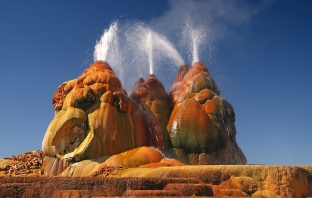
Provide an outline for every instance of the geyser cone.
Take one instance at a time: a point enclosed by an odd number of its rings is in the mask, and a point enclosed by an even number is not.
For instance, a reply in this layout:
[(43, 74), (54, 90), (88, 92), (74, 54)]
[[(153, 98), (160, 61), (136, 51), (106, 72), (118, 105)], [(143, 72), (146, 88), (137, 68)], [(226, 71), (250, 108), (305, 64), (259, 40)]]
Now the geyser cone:
[(172, 106), (174, 106), (177, 102), (179, 103), (183, 101), (185, 97), (189, 96), (189, 94), (192, 94), (197, 93), (201, 90), (206, 88), (213, 91), (215, 94), (219, 95), (220, 93), (217, 86), (214, 81), (209, 74), (209, 70), (208, 69), (205, 65), (200, 62), (196, 62), (192, 67), (185, 65), (180, 66), (178, 73), (175, 78), (174, 81), (172, 88), (170, 92), (170, 98)]
[(189, 71), (190, 67), (187, 65), (181, 65), (179, 68), (178, 72), (174, 80), (173, 85), (175, 85), (177, 83), (182, 81), (186, 73)]
[(103, 61), (97, 61), (91, 65), (76, 79), (63, 83), (58, 89), (55, 95), (59, 98), (53, 98), (53, 105), (57, 113), (48, 128), (42, 143), (42, 149), (44, 154), (52, 157), (56, 156), (74, 161), (79, 161), (83, 159), (87, 159), (96, 158), (100, 156), (117, 154), (127, 150), (142, 146), (149, 146), (149, 138), (147, 134), (147, 127), (144, 121), (145, 116), (133, 101), (128, 97), (126, 92), (122, 88), (119, 80), (112, 69), (109, 64)]
[(170, 95), (171, 103), (174, 108), (167, 126), (172, 144), (176, 151), (177, 157), (184, 162), (192, 164), (246, 164), (246, 158), (236, 143), (235, 115), (232, 106), (224, 99), (219, 97), (220, 91), (212, 78), (209, 74), (208, 68), (200, 62), (196, 62), (192, 67), (181, 66), (173, 85)]
[(144, 113), (147, 122), (149, 127), (149, 131), (151, 138), (151, 145), (158, 148), (162, 150), (170, 146), (170, 142), (168, 134), (166, 128), (169, 118), (171, 110), (170, 106), (169, 97), (164, 88), (162, 84), (154, 74), (150, 74), (145, 80), (143, 78), (139, 78), (134, 86), (131, 91), (130, 96), (137, 104)]

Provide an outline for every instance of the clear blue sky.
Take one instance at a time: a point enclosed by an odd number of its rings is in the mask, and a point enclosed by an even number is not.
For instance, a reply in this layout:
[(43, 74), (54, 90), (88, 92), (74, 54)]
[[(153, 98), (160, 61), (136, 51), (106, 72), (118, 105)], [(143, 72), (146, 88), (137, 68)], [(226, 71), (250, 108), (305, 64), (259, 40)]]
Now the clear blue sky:
[[(221, 92), (221, 96), (231, 103), (236, 114), (237, 142), (251, 164), (312, 165), (311, 145), (312, 141), (312, 37), (312, 1), (307, 0), (247, 1), (167, 1), (163, 0), (151, 1), (136, 0), (96, 1), (17, 1), (2, 0), (0, 4), (0, 65), (1, 69), (0, 88), (0, 157), (9, 157), (28, 151), (40, 149), (43, 137), (54, 113), (51, 103), (53, 95), (59, 85), (65, 81), (75, 78), (93, 61), (94, 46), (104, 31), (115, 20), (130, 24), (134, 21), (142, 21), (168, 38), (180, 51), (177, 36), (183, 16), (188, 13), (195, 23), (207, 25), (213, 51), (210, 57), (207, 49), (201, 52), (200, 60), (207, 65)], [(187, 61), (187, 55), (182, 53), (183, 58)], [(155, 75), (162, 76), (161, 72)]]

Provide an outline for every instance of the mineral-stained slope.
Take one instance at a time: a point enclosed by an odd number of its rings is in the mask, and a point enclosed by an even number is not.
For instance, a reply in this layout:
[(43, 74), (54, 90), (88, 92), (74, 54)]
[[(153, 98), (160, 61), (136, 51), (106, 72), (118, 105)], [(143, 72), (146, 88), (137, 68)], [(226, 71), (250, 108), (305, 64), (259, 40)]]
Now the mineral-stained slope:
[[(108, 63), (104, 61), (97, 61), (89, 66), (79, 77), (61, 84), (54, 95), (52, 103), (56, 113), (47, 130), (42, 143), (42, 150), (45, 156), (43, 163), (44, 170), (50, 175), (83, 176), (91, 175), (109, 164), (123, 164), (127, 167), (150, 166), (180, 164), (246, 164), (246, 159), (236, 142), (235, 116), (232, 106), (225, 100), (219, 97), (220, 93), (206, 66), (199, 62), (195, 63), (191, 68), (186, 65), (180, 67), (169, 96), (162, 85), (155, 75), (150, 75), (145, 79), (139, 78), (130, 93), (130, 98), (123, 89), (119, 80)], [(168, 161), (165, 157), (175, 158), (181, 162)], [(83, 166), (88, 168), (79, 170)], [(137, 156), (136, 161), (133, 156)], [(76, 170), (75, 174), (71, 171)], [(155, 165), (147, 165), (151, 163)]]
[[(43, 152), (46, 156), (43, 161), (43, 169), (50, 175), (79, 176), (87, 176), (99, 171), (103, 167), (111, 165), (117, 166), (120, 165), (127, 167), (136, 167), (151, 163), (159, 165), (185, 164), (175, 161), (167, 161), (161, 152), (173, 151), (166, 127), (170, 116), (171, 111), (169, 97), (160, 81), (154, 75), (150, 75), (146, 80), (140, 79), (137, 82), (131, 92), (131, 97), (124, 91), (119, 80), (114, 73), (111, 67), (105, 61), (97, 61), (89, 66), (77, 79), (71, 80), (60, 85), (57, 90), (52, 101), (56, 114), (48, 127), (42, 143), (42, 148)], [(149, 148), (145, 146), (154, 147)]]
[(236, 140), (235, 115), (233, 108), (226, 100), (220, 97), (220, 91), (210, 75), (207, 67), (198, 61), (192, 67), (182, 66), (175, 79), (174, 84), (170, 93), (171, 103), (174, 108), (167, 126), (171, 141), (177, 155), (177, 159), (189, 164), (246, 164), (247, 161), (243, 153), (237, 144)]
[(166, 128), (171, 113), (171, 109), (169, 97), (162, 84), (154, 74), (148, 76), (145, 80), (143, 78), (139, 78), (130, 92), (129, 97), (133, 99), (145, 115), (148, 124), (148, 128), (150, 132), (152, 140), (151, 145), (158, 148), (163, 152), (168, 149), (172, 148), (168, 132)]
[(122, 153), (110, 156), (104, 156), (94, 159), (83, 160), (79, 162), (73, 163), (68, 163), (68, 161), (64, 159), (46, 156), (43, 161), (43, 169), (46, 175), (50, 176), (54, 176), (79, 177), (83, 177), (87, 176), (98, 175), (108, 170), (115, 170), (124, 169), (143, 166), (146, 167), (175, 166), (184, 166), (186, 165), (176, 160), (170, 159), (166, 159), (158, 150), (148, 147), (139, 147), (134, 149), (123, 152)]
[(145, 118), (143, 113), (131, 99), (127, 97), (127, 93), (122, 89), (121, 84), (111, 68), (106, 62), (98, 61), (88, 67), (78, 78), (62, 84), (58, 89), (53, 99), (53, 104), (56, 111), (56, 114), (49, 126), (43, 140), (42, 147), (43, 152), (47, 156), (64, 158), (70, 161), (79, 161), (85, 159), (89, 159), (96, 158), (100, 156), (113, 155), (142, 146), (149, 146), (151, 140), (146, 128)]
[(281, 198), (288, 197), (295, 198), (312, 197), (312, 177), (310, 173), (311, 166), (300, 167), (294, 166), (274, 166), (252, 165), (202, 165), (200, 166), (182, 166), (150, 168), (138, 168), (118, 169), (108, 174), (99, 174), (94, 177), (35, 177), (34, 175), (27, 177), (0, 177), (0, 197), (88, 197), (139, 196), (157, 197), (172, 196), (190, 196), (194, 197), (198, 196), (217, 197), (251, 197), (274, 198)]
[[(312, 168), (308, 166), (271, 166), (249, 165), (206, 165), (210, 164), (247, 164), (246, 159), (236, 142), (235, 115), (232, 106), (224, 99), (220, 97), (220, 93), (206, 66), (198, 62), (191, 67), (181, 66), (169, 96), (155, 75), (150, 75), (144, 81), (141, 77), (132, 89), (129, 98), (111, 68), (106, 62), (98, 61), (88, 67), (77, 79), (71, 80), (60, 85), (52, 101), (56, 113), (47, 130), (42, 143), (42, 151), (29, 152), (10, 159), (0, 160), (0, 197), (73, 197), (130, 196), (161, 197), (168, 196), (249, 197), (291, 197), (298, 198), (312, 196)], [(174, 158), (169, 160), (168, 154)]]

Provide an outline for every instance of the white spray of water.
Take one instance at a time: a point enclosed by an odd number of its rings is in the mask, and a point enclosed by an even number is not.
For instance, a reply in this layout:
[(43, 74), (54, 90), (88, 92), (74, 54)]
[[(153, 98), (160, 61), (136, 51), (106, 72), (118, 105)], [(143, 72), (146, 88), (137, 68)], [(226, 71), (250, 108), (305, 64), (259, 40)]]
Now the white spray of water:
[(123, 60), (123, 59), (121, 55), (119, 44), (119, 37), (118, 33), (119, 25), (117, 21), (115, 21), (110, 25), (109, 29), (105, 29), (103, 35), (102, 35), (100, 40), (96, 43), (95, 47), (94, 56), (94, 61), (98, 61), (100, 60), (108, 62), (113, 69), (114, 71), (121, 81), (123, 84), (124, 76), (125, 72), (123, 66), (122, 68)]
[(153, 44), (152, 35), (151, 31), (149, 31), (146, 36), (147, 36), (146, 43), (147, 50), (149, 62), (149, 73), (152, 74), (153, 74)]
[[(126, 90), (130, 89), (138, 77), (143, 77), (147, 74), (156, 74), (160, 81), (164, 83), (165, 88), (169, 90), (172, 82), (168, 79), (174, 78), (178, 67), (185, 64), (185, 62), (179, 53), (170, 41), (164, 36), (154, 31), (149, 27), (143, 23), (139, 22), (128, 23), (121, 25), (117, 22), (113, 22), (109, 28), (104, 30), (104, 32), (100, 40), (95, 44), (94, 61), (102, 60), (106, 61), (110, 64)], [(190, 62), (194, 63), (200, 61), (200, 53), (206, 41), (206, 32), (207, 28), (199, 25), (195, 27), (190, 18), (186, 18), (185, 24), (182, 28), (180, 42), (183, 44), (181, 50), (186, 52)], [(122, 43), (121, 47), (118, 43)]]
[[(118, 34), (119, 38), (118, 39), (122, 44), (120, 48), (121, 55), (123, 59), (122, 71), (124, 72), (123, 82), (125, 82), (123, 85), (126, 90), (130, 90), (139, 76), (144, 78), (149, 74), (155, 74), (168, 91), (171, 87), (172, 83), (171, 79), (173, 79), (179, 66), (186, 64), (182, 58), (171, 42), (170, 42), (162, 35), (157, 33), (143, 23), (139, 22), (134, 22), (132, 23), (127, 23), (121, 26), (120, 27), (120, 31), (124, 34)], [(115, 70), (114, 66), (111, 67)]]
[(163, 51), (163, 53), (166, 53), (168, 57), (172, 59), (173, 62), (174, 60), (175, 65), (178, 66), (184, 65), (185, 63), (184, 61), (178, 52), (168, 40), (164, 37), (160, 35), (158, 35), (157, 34), (156, 39), (157, 37), (159, 48), (160, 46)]
[(199, 50), (205, 43), (206, 33), (203, 27), (202, 26), (196, 27), (194, 27), (192, 22), (190, 18), (188, 17), (186, 17), (185, 21), (185, 25), (182, 30), (182, 45), (187, 48), (188, 52), (188, 54), (191, 54), (192, 56), (192, 66), (195, 62), (199, 62), (200, 61), (199, 54)]
[(131, 53), (131, 60), (137, 64), (144, 66), (148, 64), (149, 68), (149, 73), (153, 75), (155, 67), (157, 64), (157, 69), (161, 66), (161, 62), (167, 60), (177, 66), (183, 65), (184, 61), (177, 51), (169, 41), (163, 36), (155, 32), (150, 28), (141, 23), (136, 23), (131, 26), (126, 32), (127, 48), (128, 54)]
[(112, 47), (116, 46), (118, 42), (117, 38), (118, 24), (117, 22), (113, 22), (108, 30), (106, 28), (100, 40), (96, 43), (95, 48), (94, 57), (94, 61), (103, 60), (103, 61), (107, 61), (108, 52), (112, 49)]

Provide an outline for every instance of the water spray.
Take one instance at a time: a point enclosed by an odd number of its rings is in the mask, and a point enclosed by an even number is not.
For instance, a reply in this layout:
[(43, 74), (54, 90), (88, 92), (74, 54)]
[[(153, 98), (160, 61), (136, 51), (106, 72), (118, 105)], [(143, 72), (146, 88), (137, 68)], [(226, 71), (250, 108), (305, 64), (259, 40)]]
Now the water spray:
[(148, 31), (147, 33), (147, 37), (146, 41), (147, 51), (149, 63), (149, 74), (153, 74), (153, 44), (152, 35), (151, 31)]
[[(112, 67), (117, 76), (124, 82), (128, 82), (122, 86), (127, 89), (132, 87), (127, 87), (128, 84), (131, 84), (131, 81), (135, 82), (135, 79), (139, 76), (144, 77), (147, 73), (152, 74), (157, 73), (157, 71), (161, 71), (160, 80), (166, 80), (176, 69), (185, 64), (185, 62), (177, 50), (169, 40), (164, 36), (154, 31), (144, 23), (140, 22), (126, 23), (128, 24), (121, 25), (117, 22), (113, 22), (108, 29), (105, 29), (103, 34), (95, 46), (94, 57), (94, 61), (102, 60), (108, 62)], [(195, 26), (190, 19), (186, 17), (185, 24), (182, 28), (182, 37), (180, 40), (182, 43), (182, 50), (186, 49), (187, 53), (190, 57), (189, 60), (193, 64), (200, 61), (199, 53), (206, 39), (206, 28), (202, 26)], [(118, 46), (121, 41), (122, 47)]]
[(108, 30), (106, 28), (100, 40), (100, 41), (97, 42), (95, 46), (94, 59), (94, 61), (102, 60), (104, 61), (108, 61), (107, 58), (109, 51), (115, 43), (116, 46), (117, 40), (118, 23), (117, 22), (113, 22)]
[(186, 17), (185, 22), (185, 26), (183, 27), (182, 34), (182, 41), (183, 47), (186, 47), (188, 52), (188, 53), (192, 55), (192, 65), (195, 63), (200, 61), (199, 56), (199, 49), (201, 44), (204, 44), (206, 34), (202, 26), (194, 27), (194, 26), (190, 18), (188, 17)]

